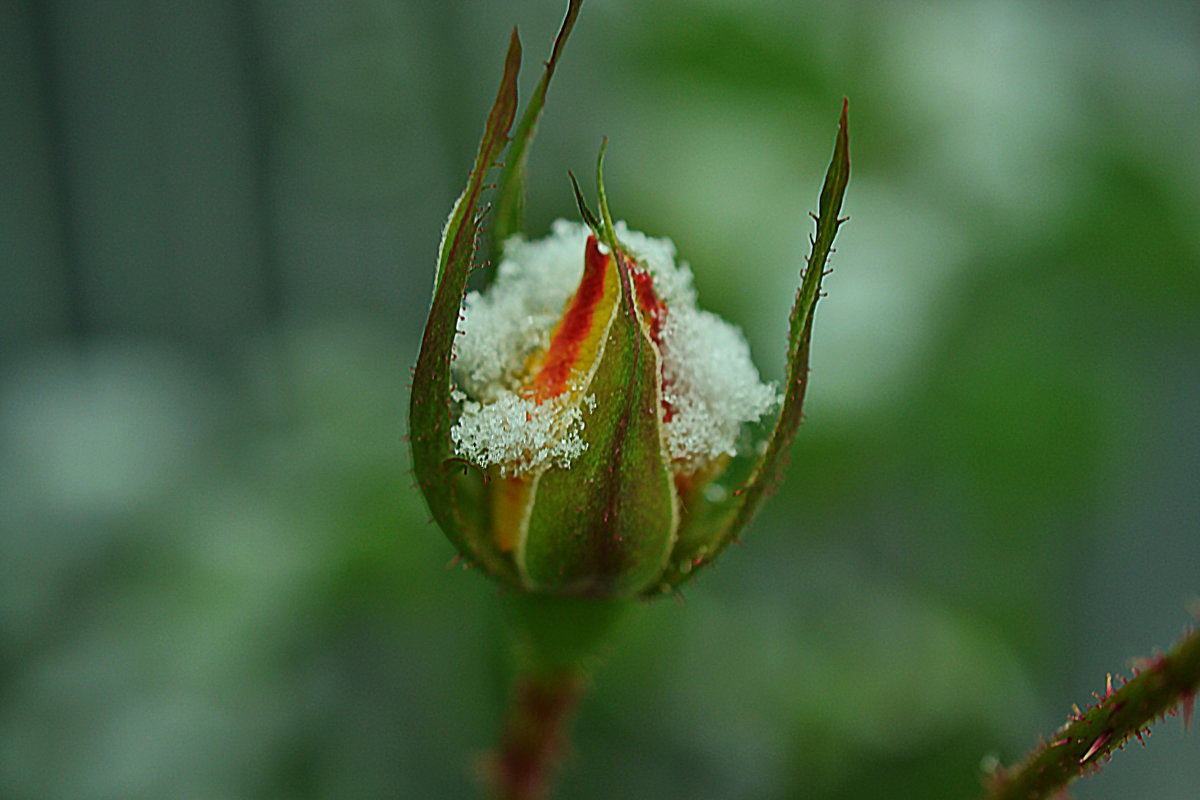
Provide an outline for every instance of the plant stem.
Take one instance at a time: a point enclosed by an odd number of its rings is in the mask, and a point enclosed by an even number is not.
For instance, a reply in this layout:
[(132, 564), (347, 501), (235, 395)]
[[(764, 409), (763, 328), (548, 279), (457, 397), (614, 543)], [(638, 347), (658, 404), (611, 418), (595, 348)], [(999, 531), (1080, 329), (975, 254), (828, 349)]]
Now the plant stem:
[(541, 800), (548, 797), (553, 772), (561, 761), (568, 742), (567, 732), (575, 710), (585, 688), (586, 676), (583, 669), (558, 669), (550, 671), (532, 671), (517, 675), (509, 718), (493, 764), (492, 777), (494, 795), (497, 800)]
[(587, 686), (593, 667), (607, 649), (615, 633), (638, 606), (635, 602), (616, 598), (596, 598), (513, 593), (504, 597), (517, 660), (510, 712), (500, 743), (491, 761), (488, 777), (495, 800), (542, 800), (550, 795), (551, 780), (567, 749), (570, 721)]
[(1143, 739), (1149, 732), (1148, 726), (1178, 706), (1182, 706), (1185, 728), (1190, 721), (1196, 692), (1200, 685), (1200, 631), (1192, 630), (1170, 651), (1145, 660), (1134, 669), (1135, 677), (1116, 690), (1110, 674), (1104, 695), (1095, 695), (1098, 702), (1082, 712), (1077, 710), (1058, 731), (1031, 752), (1024, 761), (1011, 769), (997, 768), (989, 780), (984, 800), (1036, 800), (1053, 796), (1073, 780), (1095, 769), (1131, 738)]

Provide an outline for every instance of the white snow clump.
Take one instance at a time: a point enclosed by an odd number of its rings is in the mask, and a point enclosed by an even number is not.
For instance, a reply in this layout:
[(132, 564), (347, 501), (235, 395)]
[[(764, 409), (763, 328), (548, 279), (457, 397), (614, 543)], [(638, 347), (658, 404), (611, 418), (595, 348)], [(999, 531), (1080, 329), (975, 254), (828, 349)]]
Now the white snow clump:
[[(582, 278), (587, 227), (561, 219), (553, 223), (551, 236), (531, 243), (518, 236), (506, 242), (505, 255), (492, 285), (484, 292), (471, 292), (466, 296), (454, 345), (454, 375), (459, 387), (456, 398), (462, 402), (461, 415), (451, 431), (457, 454), (485, 468), (498, 464), (503, 475), (520, 475), (552, 465), (565, 468), (588, 447), (582, 436), (584, 414), (581, 406), (594, 407), (594, 397), (568, 392), (539, 404), (520, 394), (528, 358), (549, 345), (550, 336)], [(680, 471), (690, 471), (723, 455), (736, 455), (736, 441), (742, 424), (756, 420), (781, 399), (775, 387), (762, 383), (740, 330), (698, 307), (688, 264), (675, 262), (675, 245), (668, 239), (650, 238), (619, 223), (614, 227), (618, 240), (651, 275), (655, 293), (668, 307), (661, 337), (663, 397), (673, 412), (664, 425), (668, 452)]]

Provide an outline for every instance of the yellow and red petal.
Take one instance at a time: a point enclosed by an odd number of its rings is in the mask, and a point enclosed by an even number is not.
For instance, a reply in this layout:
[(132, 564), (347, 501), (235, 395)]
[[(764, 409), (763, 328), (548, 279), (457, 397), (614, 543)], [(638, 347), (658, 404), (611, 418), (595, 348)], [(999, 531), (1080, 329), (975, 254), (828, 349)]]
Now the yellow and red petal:
[(529, 504), (533, 479), (529, 476), (505, 477), (493, 473), (493, 487), (490, 494), (491, 500), (492, 530), (497, 548), (504, 553), (511, 552), (519, 542), (529, 513)]
[(595, 237), (589, 236), (586, 244), (584, 270), (580, 285), (551, 336), (550, 345), (533, 366), (533, 377), (523, 394), (539, 403), (582, 385), (600, 355), (605, 335), (620, 296), (620, 283), (611, 255), (602, 252)]

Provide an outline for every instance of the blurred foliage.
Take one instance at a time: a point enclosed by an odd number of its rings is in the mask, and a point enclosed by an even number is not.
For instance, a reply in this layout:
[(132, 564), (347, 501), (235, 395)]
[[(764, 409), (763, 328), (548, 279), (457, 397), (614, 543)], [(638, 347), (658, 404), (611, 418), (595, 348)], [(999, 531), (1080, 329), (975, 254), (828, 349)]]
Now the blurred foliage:
[[(1200, 587), (1200, 118), (1200, 34), (1190, 2), (1033, 4), (1007, 0), (908, 4), (593, 0), (586, 7), (561, 64), (531, 160), (530, 233), (574, 211), (565, 170), (587, 171), (605, 134), (613, 211), (650, 235), (671, 235), (694, 269), (703, 304), (745, 327), (764, 374), (781, 374), (787, 315), (842, 95), (850, 96), (854, 176), (815, 337), (810, 405), (787, 482), (736, 548), (677, 602), (654, 603), (614, 653), (582, 709), (561, 797), (961, 798), (975, 794), (983, 756), (1013, 761), (1132, 657), (1174, 640)], [(155, 4), (24, 0), (0, 10), (5, 192), (0, 221), (0, 781), (3, 798), (470, 797), (473, 762), (493, 741), (504, 702), (506, 662), (495, 586), (459, 569), (410, 485), (403, 414), (407, 377), (428, 302), (438, 232), (466, 174), (513, 22), (525, 40), (527, 93), (562, 13), (561, 2)], [(1074, 796), (1193, 798), (1200, 775), (1195, 742), (1167, 723), (1143, 751), (1124, 753)]]

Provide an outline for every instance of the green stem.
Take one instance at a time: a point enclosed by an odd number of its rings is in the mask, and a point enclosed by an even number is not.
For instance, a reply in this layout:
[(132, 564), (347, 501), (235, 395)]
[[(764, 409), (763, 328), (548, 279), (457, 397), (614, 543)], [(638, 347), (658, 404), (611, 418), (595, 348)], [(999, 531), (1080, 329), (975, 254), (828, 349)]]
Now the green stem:
[(1147, 726), (1182, 705), (1185, 727), (1190, 720), (1196, 691), (1200, 686), (1200, 631), (1193, 630), (1170, 651), (1147, 659), (1135, 669), (1135, 677), (1114, 690), (1110, 676), (1104, 695), (1096, 695), (1098, 702), (1082, 712), (1077, 709), (1067, 722), (1016, 766), (1010, 769), (998, 768), (989, 779), (985, 800), (1036, 800), (1053, 796), (1073, 780), (1093, 770), (1133, 737), (1140, 740), (1150, 732)]

